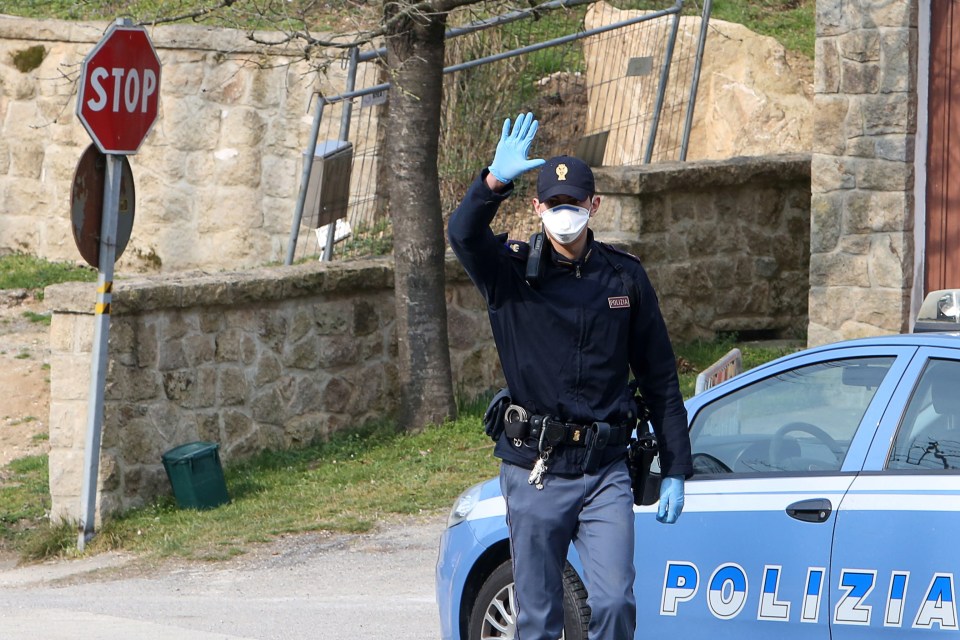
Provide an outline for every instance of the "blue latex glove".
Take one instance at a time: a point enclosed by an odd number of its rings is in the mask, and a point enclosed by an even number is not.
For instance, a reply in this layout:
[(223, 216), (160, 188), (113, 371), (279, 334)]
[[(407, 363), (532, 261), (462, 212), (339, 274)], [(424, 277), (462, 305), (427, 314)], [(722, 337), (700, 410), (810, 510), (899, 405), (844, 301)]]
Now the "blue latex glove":
[(657, 520), (662, 523), (671, 524), (675, 523), (681, 514), (684, 503), (684, 478), (680, 474), (663, 478), (661, 483), (659, 504), (657, 516)]
[(539, 125), (538, 121), (533, 119), (533, 113), (520, 114), (511, 130), (511, 122), (509, 118), (504, 121), (501, 138), (497, 146), (493, 162), (489, 167), (490, 173), (499, 181), (503, 183), (509, 183), (521, 174), (544, 164), (545, 159), (527, 159), (528, 152)]

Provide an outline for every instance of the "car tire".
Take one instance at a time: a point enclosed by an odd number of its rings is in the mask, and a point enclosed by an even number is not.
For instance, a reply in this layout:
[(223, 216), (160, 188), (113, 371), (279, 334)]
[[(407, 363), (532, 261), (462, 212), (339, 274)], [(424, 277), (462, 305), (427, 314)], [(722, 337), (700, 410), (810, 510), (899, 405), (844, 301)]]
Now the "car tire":
[[(514, 594), (514, 585), (511, 561), (507, 560), (497, 567), (483, 583), (475, 601), (468, 623), (468, 640), (508, 640), (516, 638), (516, 612)], [(587, 640), (590, 615), (586, 589), (575, 570), (567, 563), (563, 576), (564, 640)]]

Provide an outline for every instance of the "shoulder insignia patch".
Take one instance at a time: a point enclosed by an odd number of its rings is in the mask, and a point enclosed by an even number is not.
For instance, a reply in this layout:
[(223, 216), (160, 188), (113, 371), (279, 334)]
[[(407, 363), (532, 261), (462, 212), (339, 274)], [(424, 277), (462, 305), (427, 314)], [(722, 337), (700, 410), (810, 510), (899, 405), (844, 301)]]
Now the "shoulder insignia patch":
[(517, 240), (507, 240), (504, 245), (511, 257), (521, 260), (526, 260), (529, 252), (529, 244), (525, 242)]
[(630, 253), (610, 244), (606, 243), (599, 243), (607, 250), (613, 254), (625, 256), (637, 262), (637, 263), (641, 263), (640, 258)]

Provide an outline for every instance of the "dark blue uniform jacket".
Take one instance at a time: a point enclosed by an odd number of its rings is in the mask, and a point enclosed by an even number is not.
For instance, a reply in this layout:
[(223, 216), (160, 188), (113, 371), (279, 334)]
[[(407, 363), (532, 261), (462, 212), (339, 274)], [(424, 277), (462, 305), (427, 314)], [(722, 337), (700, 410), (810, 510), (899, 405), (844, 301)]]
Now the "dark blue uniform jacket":
[[(660, 446), (660, 462), (663, 475), (690, 475), (692, 470), (686, 413), (678, 386), (675, 357), (652, 285), (638, 259), (595, 241), (589, 231), (588, 249), (582, 259), (571, 263), (549, 249), (551, 254), (544, 277), (536, 289), (524, 279), (528, 244), (496, 237), (489, 226), (501, 203), (512, 191), (512, 186), (498, 195), (486, 186), (484, 169), (449, 220), (448, 230), (451, 247), (486, 300), (493, 334), (512, 401), (534, 414), (550, 415), (566, 421), (588, 424), (597, 421), (620, 424), (635, 417), (628, 377), (631, 369), (651, 410), (651, 421)], [(536, 441), (529, 441), (518, 447), (505, 435), (496, 443), (495, 456), (511, 463), (531, 468), (538, 454)], [(548, 460), (548, 473), (579, 474), (585, 450), (581, 447), (558, 447)], [(623, 304), (629, 297), (626, 285), (612, 264), (619, 264), (630, 273), (640, 296), (635, 309)], [(625, 447), (607, 447), (602, 464), (625, 454)]]

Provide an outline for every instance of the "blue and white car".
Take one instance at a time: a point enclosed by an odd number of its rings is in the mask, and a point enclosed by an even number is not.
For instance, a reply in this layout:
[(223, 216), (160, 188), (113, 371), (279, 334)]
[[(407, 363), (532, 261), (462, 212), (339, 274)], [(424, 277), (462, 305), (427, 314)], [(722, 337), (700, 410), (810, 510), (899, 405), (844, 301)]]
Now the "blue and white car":
[[(743, 373), (687, 401), (695, 474), (687, 483), (684, 513), (674, 526), (655, 522), (656, 505), (635, 507), (638, 638), (792, 638), (840, 640), (919, 637), (959, 631), (956, 588), (960, 572), (960, 290), (928, 296), (916, 327), (942, 331), (847, 341), (802, 351)], [(471, 487), (456, 501), (441, 543), (436, 577), (443, 639), (467, 640), (513, 638), (515, 613), (504, 505), (496, 479)], [(580, 562), (572, 546), (564, 579), (565, 640), (586, 639), (588, 585), (581, 582)]]

